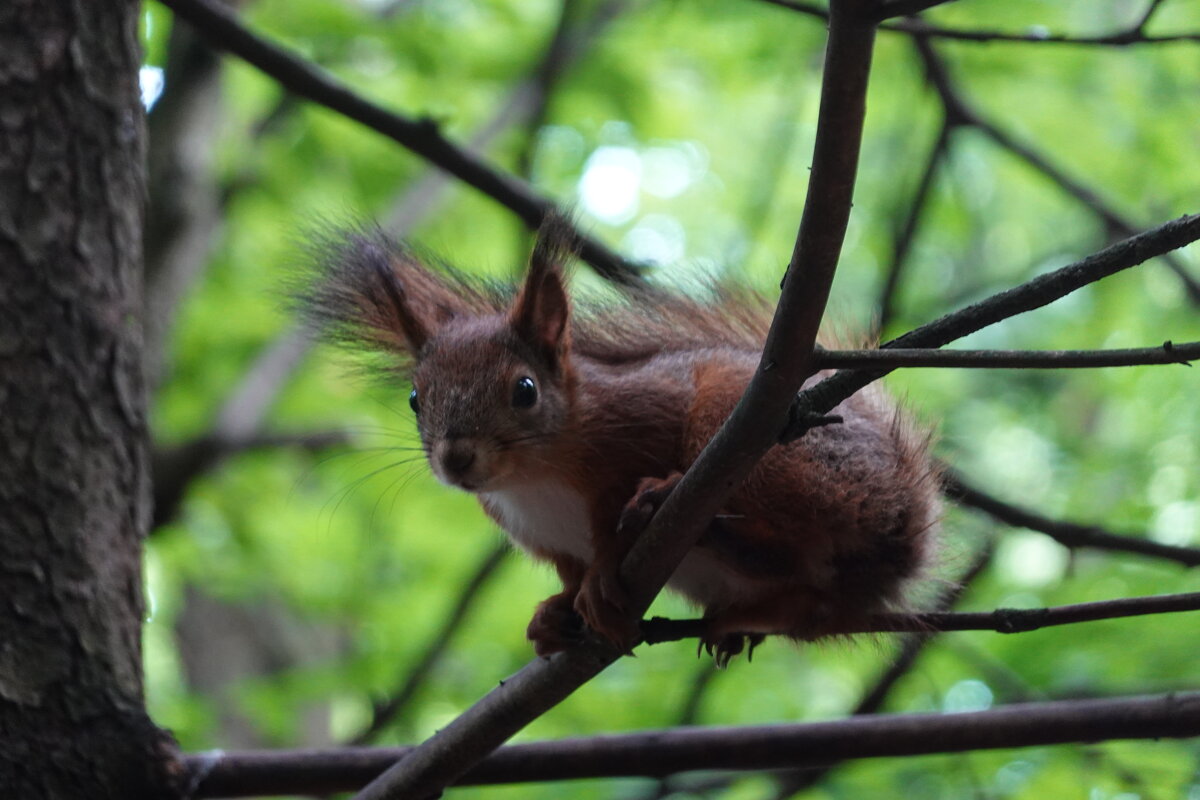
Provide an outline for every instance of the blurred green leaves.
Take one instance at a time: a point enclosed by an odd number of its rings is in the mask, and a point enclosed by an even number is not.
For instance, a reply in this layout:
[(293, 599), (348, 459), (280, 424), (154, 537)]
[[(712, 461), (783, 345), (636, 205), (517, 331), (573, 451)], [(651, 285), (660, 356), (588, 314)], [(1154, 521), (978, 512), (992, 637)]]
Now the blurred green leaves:
[[(394, 691), (433, 635), (473, 566), (500, 536), (471, 499), (437, 485), (423, 465), (402, 384), (354, 375), (352, 355), (319, 346), (289, 381), (269, 420), (269, 430), (347, 430), (354, 446), (318, 454), (285, 448), (239, 454), (191, 484), (181, 515), (149, 541), (148, 681), (153, 715), (189, 749), (223, 747), (224, 715), (239, 714), (265, 745), (342, 740), (370, 721), (370, 702)], [(585, 228), (629, 255), (657, 261), (660, 278), (727, 272), (771, 295), (790, 254), (807, 183), (824, 27), (820, 21), (762, 3), (700, 1), (632, 4), (558, 83), (540, 131), (511, 128), (485, 155), (510, 170), (532, 134), (534, 185), (577, 211)], [(169, 444), (197, 437), (263, 348), (290, 326), (282, 289), (306, 268), (296, 239), (312, 220), (386, 216), (427, 166), (392, 143), (323, 109), (282, 103), (279, 87), (244, 64), (226, 61), (217, 154), (226, 194), (224, 222), (203, 278), (195, 284), (173, 327), (168, 379), (154, 400), (154, 437)], [(1173, 366), (1051, 373), (916, 370), (888, 378), (917, 416), (937, 425), (939, 454), (988, 492), (1048, 514), (1178, 544), (1200, 545), (1200, 404), (1195, 370)], [(946, 42), (937, 45), (967, 98), (996, 125), (1040, 152), (1140, 226), (1199, 210), (1196, 43), (1116, 48)], [(463, 143), (497, 112), (511, 88), (535, 70), (560, 10), (551, 0), (376, 3), (262, 0), (245, 8), (246, 23), (314, 60), (365, 95), (414, 116), (428, 116)], [(919, 227), (889, 336), (1106, 245), (1103, 223), (1046, 177), (975, 130), (955, 131)], [(1190, 615), (1098, 623), (1018, 635), (950, 634), (933, 643), (887, 704), (893, 711), (952, 710), (988, 694), (992, 702), (1193, 688), (1200, 630)], [(1149, 798), (1194, 794), (1195, 745), (1184, 743), (1107, 744), (846, 764), (809, 797)], [(831, 303), (835, 329), (868, 330), (897, 230), (939, 127), (942, 114), (906, 36), (880, 34), (853, 223)], [(1009, 531), (974, 513), (954, 510), (947, 515), (944, 577), (952, 579), (986, 536), (1001, 540), (996, 561), (962, 601), (970, 609), (1061, 603), (1200, 589), (1197, 575), (1136, 556), (1067, 551), (1038, 534)], [(831, 718), (846, 712), (886, 664), (895, 644), (884, 640), (799, 647), (773, 640), (714, 679), (701, 704), (701, 722), (729, 724)], [(1010, 348), (1121, 347), (1200, 339), (1200, 318), (1173, 273), (1152, 262), (965, 340), (963, 346)], [(557, 588), (548, 570), (517, 554), (501, 566), (430, 679), (383, 742), (422, 739), (531, 657), (523, 630), (536, 603)], [(649, 647), (609, 670), (523, 734), (528, 739), (670, 726), (697, 667), (692, 644)], [(275, 607), (300, 633), (271, 668), (230, 683), (219, 701), (190, 685), (176, 644), (189, 586), (233, 607)], [(502, 277), (518, 270), (527, 237), (517, 219), (474, 191), (457, 186), (409, 238), (465, 269)], [(1136, 20), (1140, 5), (980, 1), (944, 5), (927, 15), (946, 27), (1107, 33)], [(583, 190), (607, 148), (635, 166), (628, 213), (600, 215)], [(1200, 9), (1181, 0), (1167, 0), (1150, 31), (1200, 30)], [(163, 64), (170, 14), (151, 4), (143, 26), (148, 64)], [(461, 789), (463, 798), (561, 798), (563, 786)], [(637, 797), (641, 781), (572, 783), (571, 797)], [(747, 777), (719, 797), (771, 798), (771, 782)], [(656, 614), (691, 615), (676, 598), (659, 598)], [(314, 657), (306, 637), (335, 643)], [(1180, 258), (1200, 276), (1195, 245)], [(578, 284), (596, 283), (580, 266)]]

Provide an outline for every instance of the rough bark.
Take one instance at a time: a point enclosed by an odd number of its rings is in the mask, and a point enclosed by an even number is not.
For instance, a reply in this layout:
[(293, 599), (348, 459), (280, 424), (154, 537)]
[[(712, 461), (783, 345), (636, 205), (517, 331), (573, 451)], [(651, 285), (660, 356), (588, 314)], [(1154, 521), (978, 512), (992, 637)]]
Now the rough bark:
[(0, 785), (6, 798), (169, 798), (170, 741), (149, 720), (144, 709), (140, 634), (144, 614), (139, 552), (149, 516), (145, 412), (140, 333), (143, 124), (138, 88), (137, 2), (82, 3), (65, 0), (11, 0), (0, 5)]

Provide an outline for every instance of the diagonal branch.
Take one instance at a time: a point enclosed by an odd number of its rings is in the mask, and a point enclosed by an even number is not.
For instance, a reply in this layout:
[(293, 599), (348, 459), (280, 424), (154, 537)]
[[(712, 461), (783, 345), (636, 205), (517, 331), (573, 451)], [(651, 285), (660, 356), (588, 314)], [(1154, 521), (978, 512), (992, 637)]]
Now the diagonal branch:
[[(1182, 217), (1117, 243), (1081, 260), (946, 315), (882, 345), (881, 350), (911, 347), (935, 348), (1006, 319), (1044, 306), (1089, 284), (1189, 244), (1200, 238), (1200, 214)], [(853, 393), (890, 372), (887, 367), (868, 369), (842, 370), (798, 394), (793, 410), (793, 424), (781, 435), (784, 442), (804, 433), (806, 420), (828, 412)]]
[[(663, 505), (623, 565), (620, 577), (632, 589), (633, 612), (641, 615), (727, 495), (772, 444), (793, 394), (811, 370), (813, 347), (848, 220), (860, 144), (874, 28), (864, 18), (871, 5), (863, 0), (838, 0), (833, 5), (812, 174), (796, 247), (760, 367), (736, 410)], [(621, 656), (611, 644), (593, 638), (576, 648), (543, 661), (535, 661), (436, 734), (359, 794), (359, 800), (434, 796), (515, 733)]]
[[(695, 770), (756, 770), (819, 766), (843, 760), (1092, 742), (1101, 736), (1107, 740), (1182, 738), (1200, 735), (1200, 692), (1174, 692), (1160, 695), (1016, 704), (978, 712), (872, 715), (826, 722), (738, 727), (707, 727), (519, 744), (504, 748), (462, 777), (462, 786), (591, 778), (650, 777)], [(348, 790), (369, 780), (392, 761), (412, 757), (412, 748), (358, 749), (214, 753), (185, 756), (181, 768), (196, 798), (326, 793)]]
[[(414, 119), (392, 112), (356, 94), (343, 84), (301, 58), (249, 31), (231, 13), (213, 0), (160, 0), (163, 4), (194, 27), (213, 47), (233, 53), (279, 82), (285, 89), (354, 120), (388, 137), (509, 208), (531, 229), (537, 229), (554, 205), (514, 177), (496, 169), (443, 136), (434, 120)], [(580, 234), (580, 256), (606, 277), (621, 283), (635, 283), (641, 268), (626, 261), (597, 241)]]
[[(1134, 223), (1120, 214), (1094, 191), (1066, 173), (1043, 154), (1012, 136), (988, 120), (970, 105), (954, 83), (945, 64), (927, 39), (916, 36), (914, 43), (926, 69), (927, 75), (944, 105), (947, 118), (958, 120), (960, 124), (972, 127), (983, 133), (1000, 147), (1012, 153), (1049, 179), (1067, 194), (1089, 209), (1104, 222), (1113, 236), (1132, 236), (1138, 228)], [(1200, 284), (1176, 258), (1167, 257), (1163, 260), (1184, 285), (1192, 302), (1200, 306)]]
[(959, 504), (977, 509), (1006, 524), (1045, 533), (1068, 548), (1085, 547), (1125, 552), (1174, 561), (1188, 567), (1200, 566), (1200, 549), (1182, 546), (1165, 544), (1146, 539), (1112, 533), (1100, 527), (1052, 519), (998, 499), (970, 485), (958, 473), (947, 469), (942, 475), (946, 495)]
[(876, 21), (881, 22), (891, 18), (915, 15), (936, 6), (945, 4), (955, 0), (883, 0), (879, 4), (876, 14)]
[[(607, 0), (583, 19), (577, 22), (563, 18), (534, 69), (514, 86), (488, 122), (481, 126), (469, 141), (468, 149), (479, 153), (501, 134), (513, 127), (524, 124), (527, 130), (526, 139), (531, 141), (539, 119), (554, 87), (545, 79), (557, 71), (559, 76), (580, 61), (608, 26), (626, 10), (626, 0)], [(433, 213), (453, 177), (431, 166), (424, 175), (414, 179), (386, 216), (385, 228), (394, 235), (414, 229), (421, 221)], [(522, 169), (520, 175), (528, 174)]]
[(955, 121), (945, 117), (926, 163), (906, 216), (894, 240), (891, 259), (877, 305), (878, 315), (877, 331), (882, 332), (891, 321), (895, 313), (896, 296), (907, 260), (928, 200), (938, 166), (946, 156), (950, 138)]

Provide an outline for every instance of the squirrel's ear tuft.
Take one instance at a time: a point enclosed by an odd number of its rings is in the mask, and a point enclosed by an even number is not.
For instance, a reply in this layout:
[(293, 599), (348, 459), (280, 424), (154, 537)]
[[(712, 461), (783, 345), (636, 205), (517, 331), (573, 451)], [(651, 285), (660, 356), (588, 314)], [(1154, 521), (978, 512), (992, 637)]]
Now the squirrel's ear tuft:
[(531, 258), (529, 272), (510, 314), (510, 322), (520, 337), (531, 344), (557, 369), (568, 344), (570, 307), (564, 283), (562, 266), (574, 249), (575, 233), (568, 220), (555, 213), (550, 213), (540, 229)]
[[(391, 259), (376, 261), (377, 289), (381, 295), (373, 298), (375, 309), (385, 323), (389, 318), (394, 321), (402, 334), (409, 352), (416, 356), (434, 332), (430, 321), (418, 313), (407, 297), (394, 265)], [(442, 313), (436, 305), (431, 311), (440, 316), (451, 316)]]
[(319, 273), (295, 293), (295, 300), (307, 318), (323, 328), (327, 336), (338, 342), (383, 350), (399, 355), (403, 361), (415, 358), (431, 336), (462, 307), (467, 307), (474, 302), (484, 303), (482, 296), (459, 284), (453, 276), (443, 276), (424, 265), (411, 250), (370, 225), (345, 229), (331, 228), (312, 231), (310, 245)]

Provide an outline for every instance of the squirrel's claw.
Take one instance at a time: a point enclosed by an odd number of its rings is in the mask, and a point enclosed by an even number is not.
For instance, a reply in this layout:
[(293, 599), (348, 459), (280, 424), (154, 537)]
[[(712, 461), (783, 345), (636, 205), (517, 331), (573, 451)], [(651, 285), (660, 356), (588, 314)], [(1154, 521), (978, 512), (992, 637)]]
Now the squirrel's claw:
[(747, 662), (752, 661), (753, 653), (756, 647), (765, 640), (765, 635), (757, 633), (724, 633), (714, 632), (703, 635), (698, 645), (697, 652), (698, 658), (702, 649), (709, 655), (713, 657), (715, 665), (718, 669), (724, 669), (735, 656), (745, 651), (747, 655)]

